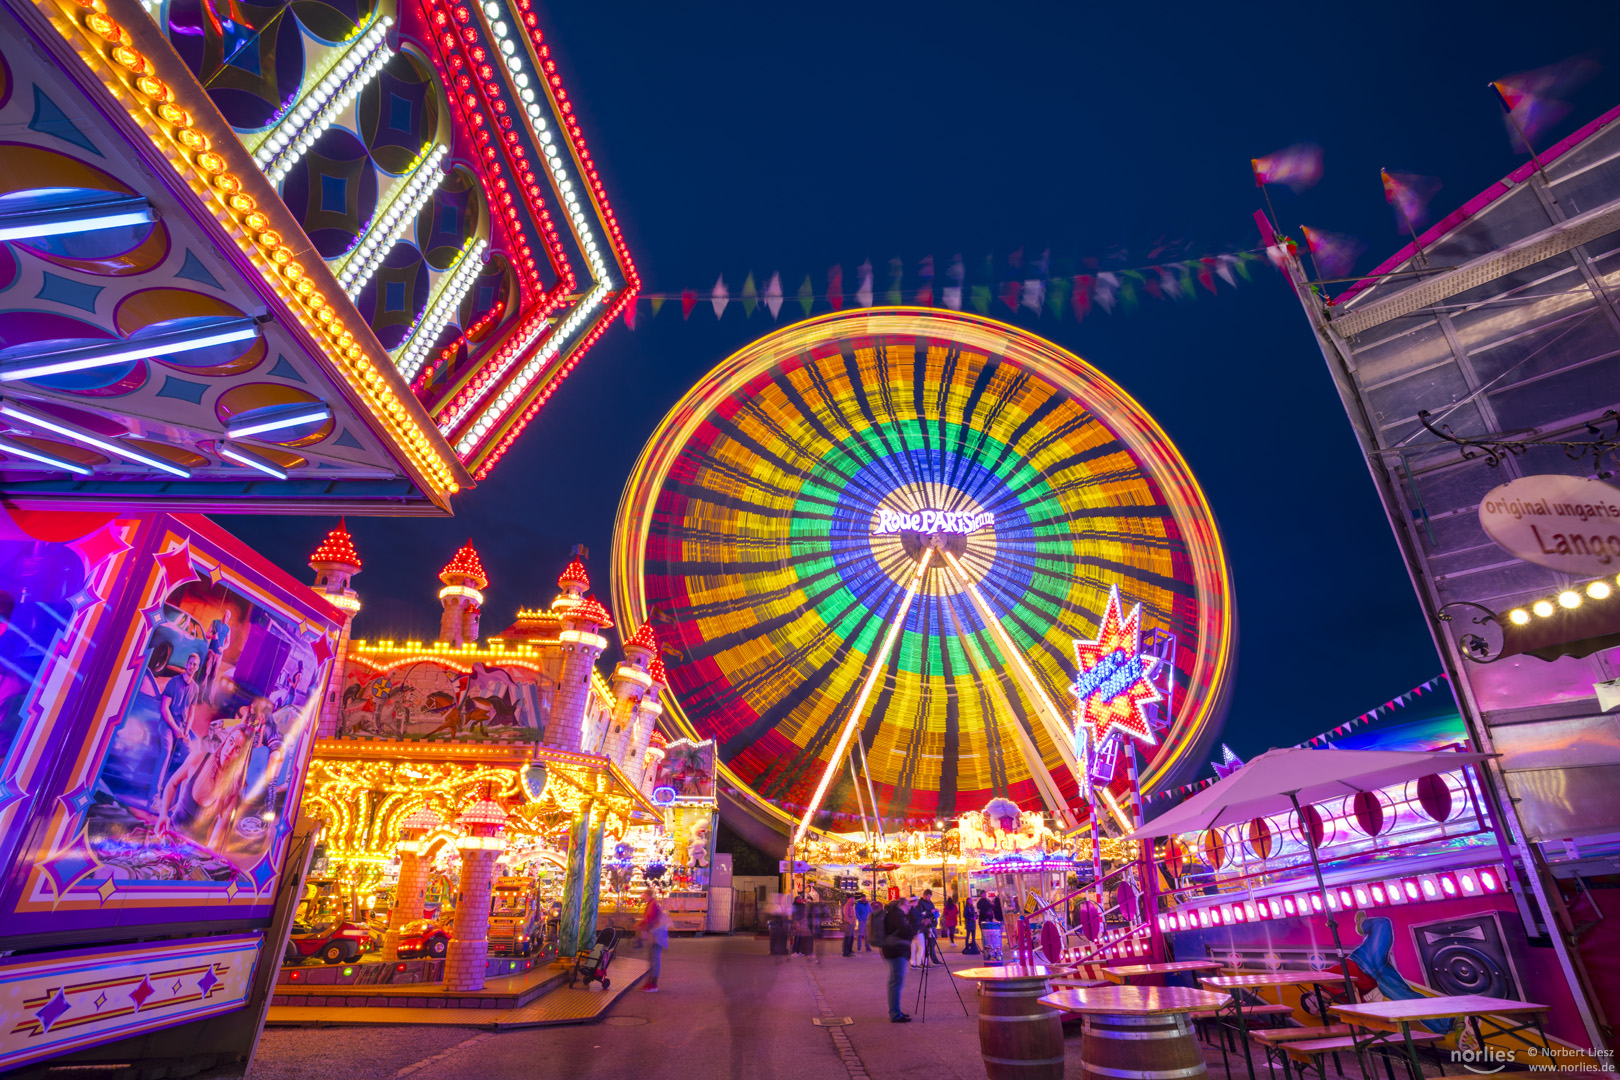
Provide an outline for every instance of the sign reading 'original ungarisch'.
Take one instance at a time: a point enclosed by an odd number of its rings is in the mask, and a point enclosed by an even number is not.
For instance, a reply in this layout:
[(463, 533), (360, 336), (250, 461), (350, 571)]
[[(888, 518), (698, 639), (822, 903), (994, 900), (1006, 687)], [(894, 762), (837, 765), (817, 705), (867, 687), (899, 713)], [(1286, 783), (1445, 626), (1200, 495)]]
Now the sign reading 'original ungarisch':
[(1522, 560), (1575, 575), (1593, 577), (1613, 573), (1620, 564), (1620, 488), (1594, 479), (1557, 474), (1523, 477), (1489, 491), (1480, 502), (1479, 513), (1482, 529), (1497, 544)]

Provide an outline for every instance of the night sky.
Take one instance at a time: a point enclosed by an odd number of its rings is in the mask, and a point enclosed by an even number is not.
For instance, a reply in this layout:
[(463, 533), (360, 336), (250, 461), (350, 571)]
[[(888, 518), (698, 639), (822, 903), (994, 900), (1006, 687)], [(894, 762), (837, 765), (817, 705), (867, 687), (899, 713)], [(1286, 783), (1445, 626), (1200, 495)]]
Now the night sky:
[[(648, 292), (707, 291), (723, 272), (735, 298), (749, 270), (761, 284), (778, 270), (790, 296), (808, 273), (822, 291), (829, 265), (843, 264), (847, 294), (863, 259), (871, 259), (882, 291), (890, 258), (946, 264), (961, 252), (972, 276), (986, 258), (1100, 259), (1125, 267), (1257, 246), (1251, 214), (1261, 206), (1248, 159), (1305, 140), (1326, 148), (1326, 178), (1303, 195), (1273, 190), (1282, 227), (1297, 237), (1300, 224), (1358, 236), (1369, 246), (1357, 269), (1369, 270), (1403, 242), (1379, 187), (1379, 168), (1439, 176), (1438, 218), (1517, 165), (1489, 81), (1616, 40), (1620, 11), (1611, 0), (1538, 7), (1521, 3), (1216, 4), (1068, 3), (1012, 4), (552, 4), (543, 26)], [(1133, 314), (1095, 312), (1083, 323), (992, 309), (1079, 354), (1119, 382), (1153, 414), (1186, 456), (1220, 520), (1235, 579), (1240, 627), (1238, 672), (1224, 738), (1243, 756), (1310, 737), (1437, 674), (1440, 665), (1421, 611), (1305, 317), (1275, 271), (1257, 266), (1252, 283), (1187, 302), (1145, 300)], [(438, 632), (437, 570), (471, 536), (491, 577), (482, 630), (498, 634), (519, 605), (547, 604), (572, 544), (588, 544), (594, 589), (605, 602), (612, 529), (627, 471), (665, 411), (710, 366), (776, 325), (762, 309), (746, 320), (735, 302), (719, 324), (705, 303), (684, 324), (677, 303), (653, 319), (643, 302), (634, 333), (620, 324), (598, 344), (484, 484), (456, 499), (454, 519), (349, 519), (364, 565), (356, 637), (431, 638)], [(221, 523), (305, 582), (306, 559), (333, 521), (319, 518), (227, 517)], [(1620, 55), (1589, 53), (1605, 68), (1575, 94), (1550, 143), (1620, 101)]]

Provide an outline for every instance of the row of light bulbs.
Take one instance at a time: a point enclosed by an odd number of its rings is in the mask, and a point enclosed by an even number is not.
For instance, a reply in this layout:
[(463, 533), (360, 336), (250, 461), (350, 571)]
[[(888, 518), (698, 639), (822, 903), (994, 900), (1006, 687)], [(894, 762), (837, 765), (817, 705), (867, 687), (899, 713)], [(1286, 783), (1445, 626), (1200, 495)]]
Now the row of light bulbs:
[(480, 238), (471, 242), (451, 271), (449, 280), (424, 315), (398, 354), (397, 363), (406, 380), (413, 378), (435, 344), (441, 331), (454, 315), (462, 300), (473, 285), (482, 264), (487, 241)]
[(278, 183), (358, 94), (393, 56), (395, 52), (383, 43), (393, 18), (384, 15), (350, 48), (328, 74), (286, 114), (255, 152), (255, 160), (274, 183)]
[(352, 299), (358, 295), (380, 266), (407, 224), (413, 220), (437, 190), (444, 177), (438, 167), (448, 152), (448, 147), (441, 143), (435, 145), (374, 223), (365, 233), (361, 242), (338, 276), (340, 284)]
[(457, 445), (458, 452), (465, 454), (470, 452), (516, 401), (573, 334), (577, 332), (588, 316), (590, 310), (605, 300), (608, 290), (608, 285), (598, 284), (567, 317), (559, 324), (542, 349), (522, 367), (518, 375), (494, 400)]
[[(504, 18), (502, 6), (494, 0), (486, 0), (481, 8), (517, 89), (531, 128), (554, 179), (596, 285), (564, 320), (556, 326), (542, 349), (486, 407), (465, 436), (457, 444), (458, 453), (469, 454), (527, 390), (578, 329), (590, 311), (600, 304), (613, 286), (608, 268), (568, 171), (565, 158), (545, 120), (534, 83), (538, 83), (538, 74), (532, 76)], [(472, 401), (441, 425), (441, 430), (449, 431), (472, 411)], [(505, 366), (509, 366), (523, 355), (523, 350), (513, 350)]]
[[(1581, 606), (1584, 592), (1586, 598), (1599, 601), (1607, 599), (1616, 591), (1607, 579), (1597, 579), (1585, 585), (1583, 590), (1568, 589), (1561, 591), (1554, 599), (1541, 599), (1530, 605), (1528, 611), (1524, 608), (1515, 608), (1508, 613), (1508, 619), (1514, 626), (1523, 626), (1532, 622), (1532, 615), (1542, 618), (1551, 617), (1558, 609), (1573, 610)], [(1620, 586), (1620, 576), (1616, 576), (1616, 584)]]
[[(1416, 902), (1475, 897), (1504, 890), (1504, 880), (1498, 868), (1480, 868), (1329, 888), (1327, 892), (1327, 907), (1336, 912)], [(1182, 908), (1159, 916), (1160, 929), (1164, 931), (1203, 929), (1228, 925), (1296, 917), (1324, 912), (1322, 892), (1311, 890), (1291, 895)]]

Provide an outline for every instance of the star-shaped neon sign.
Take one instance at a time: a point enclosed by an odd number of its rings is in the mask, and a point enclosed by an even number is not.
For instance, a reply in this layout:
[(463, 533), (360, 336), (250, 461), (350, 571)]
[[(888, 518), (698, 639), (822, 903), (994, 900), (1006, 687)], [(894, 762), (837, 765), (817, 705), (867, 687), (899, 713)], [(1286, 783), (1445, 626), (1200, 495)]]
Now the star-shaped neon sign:
[(1093, 641), (1074, 640), (1078, 677), (1071, 689), (1077, 700), (1076, 724), (1088, 728), (1095, 746), (1116, 729), (1146, 744), (1156, 743), (1147, 707), (1164, 699), (1151, 680), (1159, 660), (1141, 653), (1140, 604), (1133, 607), (1127, 618), (1123, 614), (1117, 586), (1112, 588), (1097, 638)]

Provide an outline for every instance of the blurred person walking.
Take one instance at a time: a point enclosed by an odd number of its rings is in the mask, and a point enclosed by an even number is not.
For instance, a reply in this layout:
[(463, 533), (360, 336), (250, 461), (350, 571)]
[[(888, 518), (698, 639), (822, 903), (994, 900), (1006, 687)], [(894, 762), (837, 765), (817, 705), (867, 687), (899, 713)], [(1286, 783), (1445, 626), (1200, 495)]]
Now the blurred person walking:
[(852, 956), (859, 920), (855, 896), (851, 895), (844, 900), (840, 911), (843, 936), (843, 946), (842, 953), (843, 957), (848, 958)]
[(939, 927), (947, 934), (949, 942), (954, 945), (959, 913), (957, 902), (955, 896), (949, 896), (946, 900)]
[(647, 982), (641, 990), (649, 993), (658, 991), (661, 971), (661, 956), (669, 944), (668, 931), (672, 919), (659, 903), (654, 888), (648, 887), (644, 894), (644, 912), (636, 927), (639, 938), (647, 943), (649, 964)]
[(857, 920), (857, 932), (856, 947), (857, 951), (872, 951), (872, 947), (868, 939), (868, 924), (872, 909), (872, 905), (863, 892), (857, 894), (855, 907)]

